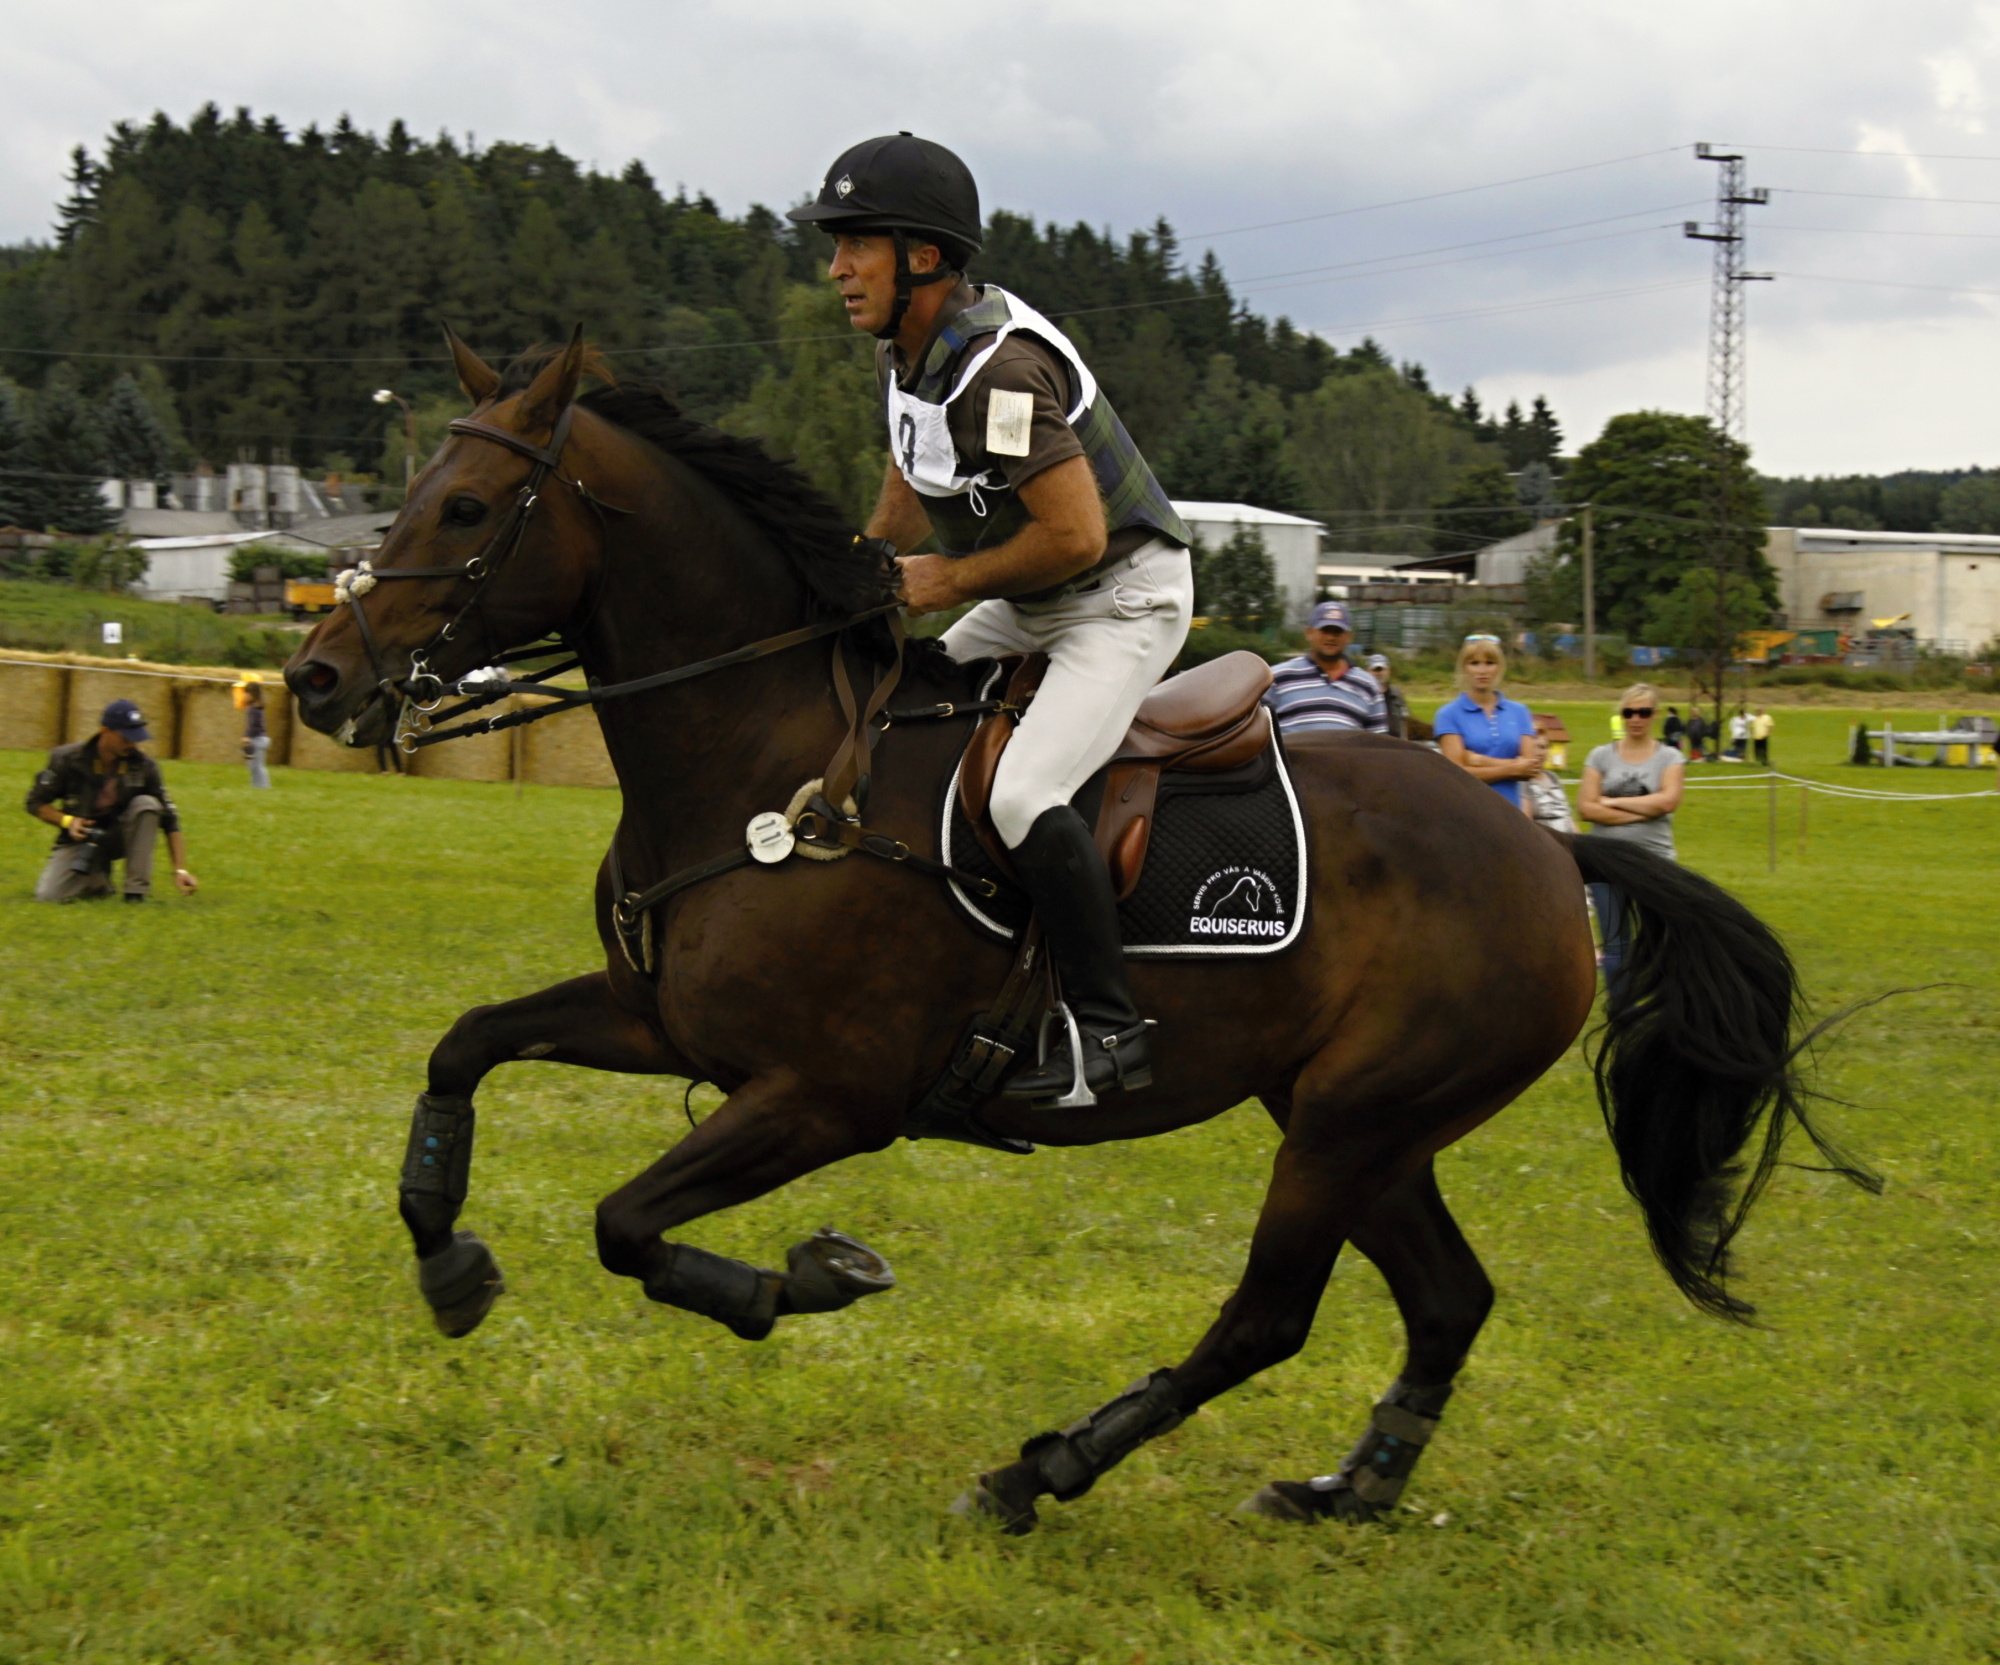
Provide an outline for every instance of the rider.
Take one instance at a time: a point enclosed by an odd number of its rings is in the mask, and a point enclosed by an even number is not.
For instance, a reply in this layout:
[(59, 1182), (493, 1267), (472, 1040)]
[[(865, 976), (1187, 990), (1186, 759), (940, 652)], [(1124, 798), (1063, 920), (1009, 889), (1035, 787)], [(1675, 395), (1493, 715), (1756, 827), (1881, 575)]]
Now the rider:
[[(1093, 1091), (1151, 1082), (1147, 1028), (1132, 1001), (1109, 874), (1071, 797), (1115, 752), (1141, 701), (1181, 651), (1192, 612), (1191, 536), (1072, 343), (1047, 319), (997, 285), (968, 282), (965, 267), (983, 244), (977, 186), (958, 156), (907, 132), (860, 142), (831, 164), (815, 203), (790, 211), (792, 221), (821, 226), (835, 242), (829, 269), (854, 327), (874, 334), (892, 455), (867, 533), (906, 551), (933, 534), (942, 554), (899, 554), (903, 597), (912, 616), (977, 603), (944, 634), (944, 646), (957, 661), (1045, 652), (1051, 667), (1001, 759), (992, 789), (991, 817), (1037, 910), (1085, 1047), (1084, 1080)], [(1018, 1074), (1004, 1090), (1011, 1096), (1049, 1100), (1070, 1087), (1075, 1070), (1065, 1038), (1045, 1063)]]

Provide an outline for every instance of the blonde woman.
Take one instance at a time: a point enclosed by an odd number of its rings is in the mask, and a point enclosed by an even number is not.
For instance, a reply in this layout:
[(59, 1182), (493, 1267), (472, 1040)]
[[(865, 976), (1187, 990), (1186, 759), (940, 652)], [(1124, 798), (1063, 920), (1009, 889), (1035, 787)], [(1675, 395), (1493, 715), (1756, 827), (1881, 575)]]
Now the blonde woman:
[(246, 672), (232, 689), (233, 704), (245, 715), (245, 729), (241, 748), (249, 768), (250, 784), (253, 788), (268, 789), (271, 783), (265, 761), (270, 747), (261, 677), (256, 671)]
[(1506, 698), (1498, 689), (1506, 670), (1499, 637), (1482, 633), (1466, 636), (1456, 660), (1461, 695), (1439, 709), (1434, 718), (1435, 739), (1443, 755), (1492, 787), (1518, 809), (1523, 807), (1522, 783), (1535, 777), (1543, 768), (1534, 718), (1526, 706)]
[[(1578, 794), (1577, 814), (1594, 825), (1593, 834), (1644, 844), (1669, 860), (1676, 859), (1672, 817), (1682, 798), (1686, 760), (1680, 751), (1655, 739), (1653, 730), (1659, 699), (1652, 685), (1637, 684), (1625, 691), (1618, 714), (1624, 731), (1622, 740), (1595, 748), (1586, 761)], [(1589, 886), (1600, 923), (1603, 965), (1607, 986), (1613, 985), (1628, 948), (1622, 897), (1608, 885)]]

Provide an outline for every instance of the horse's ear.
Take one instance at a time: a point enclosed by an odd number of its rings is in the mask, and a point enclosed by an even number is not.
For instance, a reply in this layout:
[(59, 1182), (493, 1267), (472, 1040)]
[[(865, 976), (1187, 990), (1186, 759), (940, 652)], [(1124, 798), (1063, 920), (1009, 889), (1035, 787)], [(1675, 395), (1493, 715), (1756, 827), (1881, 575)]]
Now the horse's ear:
[(461, 387), (475, 405), (484, 403), (499, 390), (501, 376), (471, 349), (447, 323), (443, 325), (444, 335), (453, 360)]
[(582, 324), (578, 323), (565, 350), (544, 366), (521, 397), (519, 408), (527, 430), (551, 428), (575, 397), (586, 358)]

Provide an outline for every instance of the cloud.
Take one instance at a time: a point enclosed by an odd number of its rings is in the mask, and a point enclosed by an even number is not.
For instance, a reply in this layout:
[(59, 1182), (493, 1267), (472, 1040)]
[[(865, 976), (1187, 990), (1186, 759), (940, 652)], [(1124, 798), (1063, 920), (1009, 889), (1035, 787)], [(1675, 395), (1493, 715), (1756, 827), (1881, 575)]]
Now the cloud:
[[(242, 0), (101, 0), (89, 7), (20, 8), (10, 22), (10, 120), (0, 132), (0, 238), (46, 236), (69, 148), (162, 107), (181, 119), (204, 100), (276, 114), (293, 128), (337, 119), (554, 144), (608, 171), (637, 155), (662, 182), (706, 190), (728, 208), (785, 204), (812, 190), (831, 155), (864, 134), (906, 126), (952, 143), (975, 165), (988, 203), (1124, 231), (1163, 213), (1189, 232), (1217, 232), (1637, 155), (1585, 172), (1207, 240), (1258, 305), (1348, 340), (1369, 324), (1397, 357), (1422, 359), (1441, 384), (1557, 396), (1574, 441), (1615, 411), (1649, 403), (1699, 408), (1708, 246), (1682, 240), (1679, 221), (1708, 215), (1714, 173), (1682, 147), (1704, 138), (1747, 146), (1753, 181), (1775, 188), (1772, 208), (1753, 211), (1752, 264), (1797, 273), (1752, 297), (1751, 435), (1764, 462), (1787, 468), (1894, 466), (2000, 452), (1984, 440), (1990, 302), (1942, 290), (1987, 287), (1993, 243), (1913, 234), (2000, 231), (2000, 211), (1944, 199), (2000, 199), (2000, 165), (1923, 159), (1990, 148), (1988, 90), (2000, 58), (2000, 7), (1943, 0), (1862, 0), (1834, 9), (1800, 0), (1687, 0), (1671, 8), (1529, 0), (1504, 8), (1458, 0), (1134, 0), (1036, 0), (919, 23), (903, 0), (767, 0), (753, 8), (720, 0), (488, 0), (474, 12), (432, 0), (351, 0), (335, 27), (300, 28), (295, 14)], [(1451, 256), (1414, 253), (1493, 237), (1515, 240)], [(1279, 276), (1370, 259), (1378, 269)], [(1934, 286), (1870, 289), (1821, 276)], [(1856, 369), (1847, 397), (1831, 395), (1845, 364)]]

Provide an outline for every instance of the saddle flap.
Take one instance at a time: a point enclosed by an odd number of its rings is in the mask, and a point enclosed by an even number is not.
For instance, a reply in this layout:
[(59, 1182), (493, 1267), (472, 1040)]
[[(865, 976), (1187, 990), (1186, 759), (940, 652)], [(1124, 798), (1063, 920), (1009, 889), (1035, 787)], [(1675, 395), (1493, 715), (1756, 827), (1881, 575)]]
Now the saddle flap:
[[(959, 795), (969, 823), (978, 833), (982, 843), (1007, 874), (1012, 875), (1013, 868), (988, 816), (993, 783), (1000, 759), (1018, 724), (1015, 715), (997, 710), (985, 716), (966, 745), (959, 771)], [(1002, 702), (1017, 709), (1029, 700), (1048, 672), (1051, 660), (1043, 653), (1001, 659)]]

